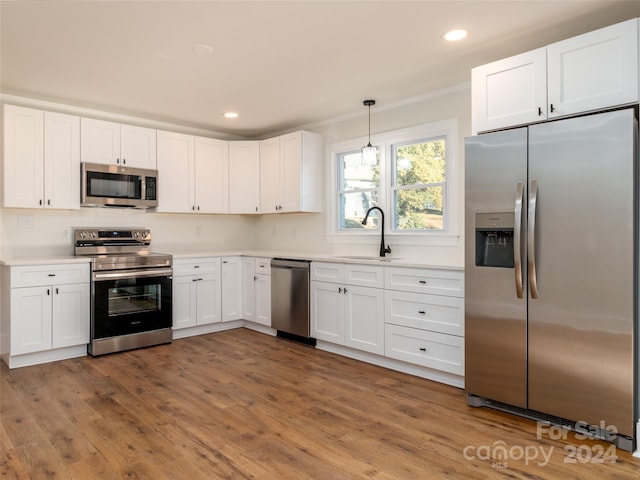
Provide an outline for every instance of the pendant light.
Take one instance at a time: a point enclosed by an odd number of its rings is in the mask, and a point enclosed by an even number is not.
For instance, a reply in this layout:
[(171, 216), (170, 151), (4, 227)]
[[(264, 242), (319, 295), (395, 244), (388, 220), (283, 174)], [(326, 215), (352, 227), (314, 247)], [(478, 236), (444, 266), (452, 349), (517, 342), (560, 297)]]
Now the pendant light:
[(375, 100), (364, 100), (363, 104), (369, 108), (369, 141), (367, 145), (362, 148), (362, 159), (361, 161), (362, 165), (373, 166), (377, 164), (377, 157), (378, 149), (376, 146), (372, 146), (370, 136), (371, 138), (371, 119), (370, 115), (371, 111), (371, 106), (375, 105)]

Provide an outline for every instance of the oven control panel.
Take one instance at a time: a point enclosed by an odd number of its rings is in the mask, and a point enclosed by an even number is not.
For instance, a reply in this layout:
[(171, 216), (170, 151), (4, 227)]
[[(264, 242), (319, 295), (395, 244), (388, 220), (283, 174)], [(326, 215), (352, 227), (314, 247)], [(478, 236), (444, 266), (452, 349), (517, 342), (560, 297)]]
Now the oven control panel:
[(91, 245), (95, 246), (124, 245), (149, 245), (151, 241), (151, 234), (149, 230), (144, 228), (129, 228), (78, 228), (74, 229), (74, 238), (76, 246), (87, 246)]

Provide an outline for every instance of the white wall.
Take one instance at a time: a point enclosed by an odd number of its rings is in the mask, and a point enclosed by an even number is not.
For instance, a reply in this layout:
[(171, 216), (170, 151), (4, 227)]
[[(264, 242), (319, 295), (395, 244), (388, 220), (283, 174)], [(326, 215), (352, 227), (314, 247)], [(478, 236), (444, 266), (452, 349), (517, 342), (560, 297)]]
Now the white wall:
[(0, 210), (0, 258), (56, 256), (73, 255), (72, 228), (88, 226), (123, 227), (145, 227), (152, 230), (152, 250), (169, 253), (179, 253), (193, 251), (245, 250), (255, 248), (254, 231), (254, 220), (250, 217), (231, 215), (198, 215), (160, 214), (136, 210), (96, 208), (83, 208), (78, 211), (7, 209)]
[[(470, 117), (470, 85), (461, 85), (394, 108), (383, 109), (383, 104), (378, 111), (373, 106), (371, 120), (372, 134), (384, 132), (431, 122), (456, 118), (458, 123), (458, 142), (457, 155), (458, 167), (456, 180), (459, 184), (457, 203), (459, 232), (460, 236), (456, 245), (447, 247), (437, 246), (423, 246), (393, 245), (392, 239), (387, 242), (393, 250), (393, 256), (408, 258), (418, 258), (422, 261), (436, 265), (464, 266), (464, 244), (462, 236), (464, 225), (464, 137), (470, 135), (471, 130)], [(354, 254), (363, 255), (377, 255), (380, 240), (373, 240), (370, 245), (356, 245), (329, 243), (326, 238), (327, 220), (326, 206), (323, 213), (311, 214), (265, 215), (256, 219), (256, 241), (260, 248), (302, 252), (306, 251), (342, 255)], [(326, 146), (336, 142), (366, 136), (368, 132), (368, 120), (363, 106), (363, 116), (316, 127), (305, 127), (323, 135)], [(323, 171), (324, 177), (317, 180), (323, 183), (323, 205), (327, 205), (327, 178), (329, 170), (330, 154), (325, 147), (323, 158), (325, 163)]]
[[(150, 228), (153, 235), (152, 246), (154, 251), (173, 252), (262, 249), (283, 251), (339, 254), (378, 254), (378, 240), (366, 245), (352, 245), (331, 243), (326, 240), (327, 219), (326, 208), (322, 213), (289, 214), (254, 216), (224, 215), (161, 214), (126, 209), (83, 208), (78, 211), (0, 209), (0, 258), (73, 255), (72, 228), (85, 226), (142, 227)], [(459, 232), (462, 236), (464, 200), (464, 137), (470, 134), (470, 85), (461, 85), (392, 106), (379, 105), (373, 108), (371, 122), (373, 134), (453, 118), (458, 121), (458, 198)], [(456, 245), (447, 247), (403, 246), (390, 243), (395, 257), (414, 258), (436, 265), (463, 266), (464, 256), (463, 241), (461, 235)], [(303, 127), (323, 135), (325, 146), (340, 141), (366, 136), (368, 125), (365, 108), (361, 114), (345, 120), (328, 122), (321, 125)], [(323, 177), (317, 180), (323, 184), (323, 205), (326, 205), (329, 154), (325, 147)]]

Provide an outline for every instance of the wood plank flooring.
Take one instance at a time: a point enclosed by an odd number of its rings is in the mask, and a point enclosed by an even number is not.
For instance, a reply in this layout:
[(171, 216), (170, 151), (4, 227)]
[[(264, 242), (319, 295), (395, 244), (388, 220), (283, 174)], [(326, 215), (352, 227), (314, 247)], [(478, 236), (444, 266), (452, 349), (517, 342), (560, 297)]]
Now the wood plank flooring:
[(545, 432), (537, 439), (535, 422), (483, 408), (468, 407), (462, 390), (363, 363), (244, 329), (235, 330), (177, 340), (173, 344), (94, 358), (88, 357), (9, 371), (3, 363), (0, 373), (0, 472), (3, 478), (38, 479), (289, 479), (516, 479), (638, 479), (640, 460), (603, 442), (577, 439), (573, 434), (555, 441), (558, 431)]

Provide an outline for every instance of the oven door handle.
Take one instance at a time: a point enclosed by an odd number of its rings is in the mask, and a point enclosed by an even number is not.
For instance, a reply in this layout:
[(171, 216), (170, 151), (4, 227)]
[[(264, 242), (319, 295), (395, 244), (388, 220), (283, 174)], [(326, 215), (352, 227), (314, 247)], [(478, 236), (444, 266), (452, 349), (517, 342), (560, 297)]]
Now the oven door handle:
[(172, 268), (153, 268), (149, 269), (126, 270), (105, 272), (93, 272), (93, 281), (121, 279), (139, 278), (158, 277), (168, 277), (172, 276), (173, 272)]

